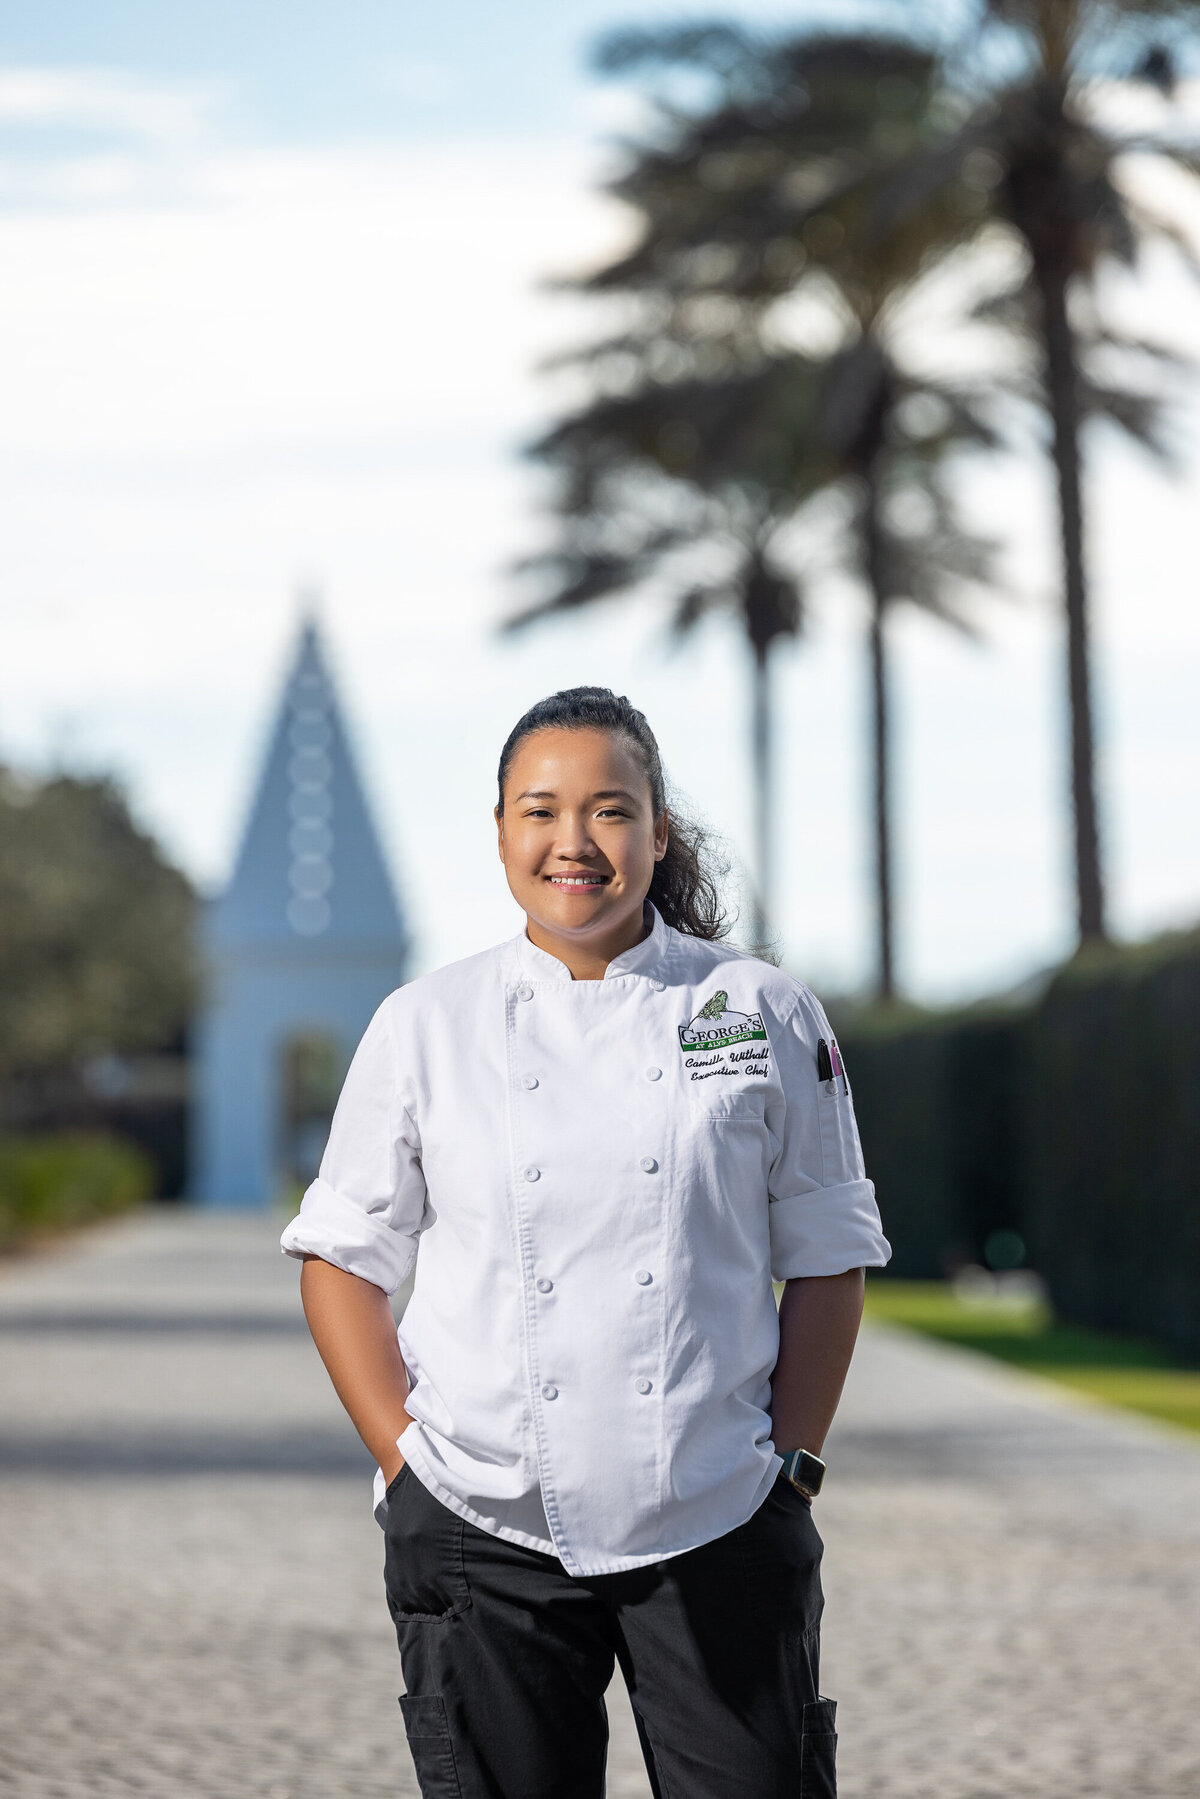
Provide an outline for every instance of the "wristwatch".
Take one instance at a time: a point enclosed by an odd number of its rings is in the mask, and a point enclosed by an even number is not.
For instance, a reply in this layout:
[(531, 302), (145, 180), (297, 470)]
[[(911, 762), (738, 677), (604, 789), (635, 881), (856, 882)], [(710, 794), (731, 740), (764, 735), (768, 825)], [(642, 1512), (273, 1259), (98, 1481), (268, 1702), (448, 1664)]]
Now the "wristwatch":
[(802, 1495), (811, 1500), (821, 1491), (826, 1465), (820, 1458), (803, 1449), (795, 1449), (783, 1454), (783, 1471), (787, 1479)]

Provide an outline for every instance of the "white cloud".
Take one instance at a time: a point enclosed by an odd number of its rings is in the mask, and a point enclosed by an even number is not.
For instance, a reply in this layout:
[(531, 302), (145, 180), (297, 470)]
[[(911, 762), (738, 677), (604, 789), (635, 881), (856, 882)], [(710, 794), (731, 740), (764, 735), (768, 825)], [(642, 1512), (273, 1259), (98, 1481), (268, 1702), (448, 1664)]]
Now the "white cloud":
[(226, 89), (216, 84), (150, 82), (119, 70), (96, 68), (16, 67), (0, 71), (0, 127), (57, 126), (132, 137), (161, 149), (195, 143), (212, 122), (224, 98)]
[(84, 214), (54, 217), (27, 210), (0, 220), (7, 279), (0, 304), (9, 332), (0, 353), (7, 404), (0, 412), (0, 455), (100, 458), (107, 467), (135, 456), (295, 455), (297, 446), (419, 443), (432, 430), (437, 441), (513, 428), (531, 412), (530, 368), (543, 347), (571, 332), (572, 308), (531, 291), (536, 275), (612, 238), (611, 209), (586, 193), (580, 156), (566, 149), (456, 145), (453, 149), (302, 151), (204, 155), (188, 172), (188, 203), (92, 208)]

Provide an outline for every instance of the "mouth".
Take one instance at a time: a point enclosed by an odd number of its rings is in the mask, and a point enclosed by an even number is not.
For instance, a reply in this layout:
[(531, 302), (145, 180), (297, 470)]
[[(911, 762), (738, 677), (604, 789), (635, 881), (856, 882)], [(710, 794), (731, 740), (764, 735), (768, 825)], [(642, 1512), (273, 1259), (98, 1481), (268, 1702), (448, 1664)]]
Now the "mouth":
[(611, 878), (606, 875), (586, 873), (587, 874), (571, 874), (551, 875), (546, 878), (550, 883), (561, 889), (573, 891), (592, 890), (605, 886)]

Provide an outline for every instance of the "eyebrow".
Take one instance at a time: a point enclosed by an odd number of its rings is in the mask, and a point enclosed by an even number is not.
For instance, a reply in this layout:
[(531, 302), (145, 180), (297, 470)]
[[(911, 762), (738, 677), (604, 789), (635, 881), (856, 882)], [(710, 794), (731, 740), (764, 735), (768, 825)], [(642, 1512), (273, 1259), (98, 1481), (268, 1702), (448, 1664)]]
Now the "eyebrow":
[[(631, 802), (635, 802), (635, 796), (627, 790), (616, 788), (615, 789), (599, 790), (590, 797), (594, 799), (608, 799), (621, 798)], [(526, 798), (541, 799), (552, 799), (557, 797), (554, 790), (526, 790), (516, 796), (514, 804)]]

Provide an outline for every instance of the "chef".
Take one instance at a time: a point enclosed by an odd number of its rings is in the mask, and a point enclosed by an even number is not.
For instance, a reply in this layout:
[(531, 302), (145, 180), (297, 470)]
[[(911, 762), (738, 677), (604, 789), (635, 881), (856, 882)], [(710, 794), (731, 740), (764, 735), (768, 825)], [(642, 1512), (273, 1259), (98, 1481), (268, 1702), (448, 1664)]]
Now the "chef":
[[(378, 1464), (373, 1503), (385, 1537), (385, 1589), (407, 1687), (400, 1704), (423, 1795), (500, 1799), (601, 1799), (607, 1732), (603, 1692), (620, 1664), (654, 1792), (703, 1799), (834, 1794), (834, 1703), (818, 1693), (822, 1544), (811, 1509), (825, 1472), (820, 1453), (842, 1389), (861, 1315), (864, 1269), (890, 1256), (863, 1162), (845, 1067), (821, 1005), (801, 981), (730, 945), (702, 831), (669, 806), (659, 748), (642, 712), (606, 689), (573, 688), (538, 703), (517, 723), (501, 753), (496, 811), (500, 860), (525, 922), (515, 938), (407, 983), (378, 1007), (347, 1074), (320, 1169), (281, 1245), (304, 1262), (300, 1287), (310, 1329), (342, 1402)], [(415, 1286), (398, 1331), (388, 1301), (416, 1264)]]

